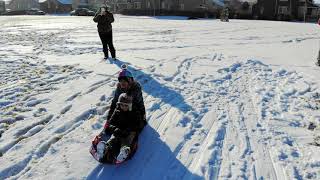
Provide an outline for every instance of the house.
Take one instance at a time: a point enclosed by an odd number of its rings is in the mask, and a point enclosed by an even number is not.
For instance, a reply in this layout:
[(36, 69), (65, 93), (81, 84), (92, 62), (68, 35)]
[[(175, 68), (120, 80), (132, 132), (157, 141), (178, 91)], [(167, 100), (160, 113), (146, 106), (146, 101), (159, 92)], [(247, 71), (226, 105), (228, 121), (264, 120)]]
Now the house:
[(7, 9), (11, 9), (13, 11), (19, 11), (28, 10), (32, 8), (36, 8), (39, 9), (39, 4), (38, 0), (11, 0), (7, 6)]
[(118, 12), (122, 12), (130, 14), (134, 14), (155, 15), (187, 15), (198, 14), (203, 16), (207, 16), (208, 14), (213, 12), (216, 8), (215, 4), (210, 0), (126, 0), (114, 0), (110, 6)]
[(310, 0), (306, 1), (300, 0), (298, 4), (298, 9), (296, 11), (296, 15), (297, 19), (307, 21), (317, 21), (319, 19), (320, 15), (320, 10), (319, 6), (315, 4)]
[(6, 10), (5, 1), (0, 1), (0, 14), (4, 13)]
[(145, 0), (112, 0), (114, 1), (109, 1), (106, 3), (110, 6), (110, 10), (116, 13), (117, 13), (130, 10), (140, 12), (141, 14), (141, 11), (145, 10), (146, 5), (145, 4)]
[(254, 16), (258, 17), (260, 19), (266, 19), (271, 20), (275, 19), (282, 20), (297, 19), (302, 20), (306, 18), (306, 17), (310, 17), (317, 14), (317, 7), (313, 4), (312, 0), (258, 0), (256, 5), (254, 7)]
[(252, 16), (253, 12), (253, 7), (257, 2), (257, 0), (234, 0), (232, 1), (227, 1), (226, 4), (228, 5), (226, 5), (231, 11), (232, 16), (233, 14), (233, 18), (243, 18), (250, 19), (254, 16)]
[[(88, 8), (89, 6), (89, 2), (91, 1), (87, 0), (72, 0), (72, 7), (73, 9), (80, 8)], [(97, 1), (92, 1), (90, 2), (94, 3)]]
[(210, 0), (73, 0), (73, 8), (82, 7), (87, 7), (91, 9), (97, 9), (106, 3), (110, 8), (111, 11), (115, 13), (133, 14), (138, 15), (180, 15), (188, 13), (202, 13), (212, 12), (217, 9), (215, 4)]
[(70, 13), (68, 12), (72, 11), (72, 0), (39, 0), (40, 8), (43, 11), (49, 13)]
[(111, 3), (112, 4), (118, 0), (72, 0), (72, 9), (81, 8), (87, 8), (95, 11), (97, 10), (101, 7), (106, 5), (107, 3), (109, 7), (110, 5), (111, 7)]
[[(215, 2), (214, 4), (212, 0), (160, 0), (159, 5), (155, 5), (161, 10), (170, 11), (175, 11), (194, 12), (211, 12), (216, 9), (216, 7)], [(147, 0), (149, 2), (153, 0)]]

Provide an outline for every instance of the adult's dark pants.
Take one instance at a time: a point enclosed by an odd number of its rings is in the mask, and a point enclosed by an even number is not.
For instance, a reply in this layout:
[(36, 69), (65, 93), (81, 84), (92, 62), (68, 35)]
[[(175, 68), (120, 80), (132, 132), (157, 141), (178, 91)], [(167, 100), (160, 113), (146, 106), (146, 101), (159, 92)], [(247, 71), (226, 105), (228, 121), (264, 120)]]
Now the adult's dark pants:
[(103, 50), (105, 58), (106, 58), (110, 57), (108, 55), (108, 48), (109, 48), (112, 58), (116, 58), (116, 51), (113, 45), (113, 35), (112, 31), (108, 32), (99, 32), (99, 36), (103, 45)]

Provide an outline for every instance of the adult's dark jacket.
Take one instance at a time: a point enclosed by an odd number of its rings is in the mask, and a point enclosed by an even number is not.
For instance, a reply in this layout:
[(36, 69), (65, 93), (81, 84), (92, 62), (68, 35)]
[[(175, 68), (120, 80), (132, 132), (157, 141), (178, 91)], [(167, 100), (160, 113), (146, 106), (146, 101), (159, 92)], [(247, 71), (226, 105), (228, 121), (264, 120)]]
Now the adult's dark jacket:
[(144, 118), (146, 113), (145, 110), (144, 102), (142, 94), (142, 90), (141, 86), (137, 81), (133, 81), (133, 82), (129, 89), (126, 91), (122, 89), (121, 88), (120, 84), (118, 83), (116, 88), (115, 93), (108, 115), (107, 119), (109, 120), (111, 117), (116, 108), (119, 96), (123, 93), (127, 93), (128, 95), (132, 96), (133, 99), (132, 104), (132, 112), (138, 113), (140, 117), (142, 117), (145, 122), (145, 120)]
[(115, 22), (114, 21), (114, 18), (112, 13), (108, 11), (106, 11), (106, 15), (101, 15), (101, 13), (99, 10), (95, 15), (93, 19), (94, 22), (99, 23), (97, 24), (98, 30), (98, 32), (105, 33), (110, 32), (112, 31), (112, 27), (111, 23)]

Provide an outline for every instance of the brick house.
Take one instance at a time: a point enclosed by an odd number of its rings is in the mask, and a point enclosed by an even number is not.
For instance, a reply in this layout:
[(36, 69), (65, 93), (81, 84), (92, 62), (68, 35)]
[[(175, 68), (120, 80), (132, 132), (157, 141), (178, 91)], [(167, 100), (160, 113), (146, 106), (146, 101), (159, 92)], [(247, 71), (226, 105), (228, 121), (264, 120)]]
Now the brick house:
[(38, 8), (39, 10), (39, 4), (38, 0), (11, 0), (7, 6), (7, 8), (12, 10), (13, 11), (17, 11), (28, 10), (32, 8)]
[(229, 11), (230, 17), (237, 18), (243, 18), (250, 19), (254, 16), (252, 16), (253, 12), (253, 8), (254, 6), (257, 2), (257, 0), (224, 0), (225, 5), (223, 6), (228, 7)]
[(107, 2), (112, 8), (116, 12), (122, 12), (130, 14), (153, 15), (190, 15), (195, 14), (193, 15), (199, 14), (197, 15), (207, 16), (211, 13), (216, 12), (217, 6), (210, 0), (115, 0)]
[(6, 10), (5, 1), (0, 1), (0, 14), (5, 12)]
[(43, 11), (49, 13), (70, 13), (68, 12), (72, 11), (72, 0), (39, 0), (40, 8)]
[(307, 17), (316, 16), (318, 8), (313, 4), (311, 0), (258, 0), (258, 1), (254, 8), (254, 15), (262, 19), (275, 20), (273, 19), (282, 20), (298, 19), (301, 20), (305, 18), (303, 17)]

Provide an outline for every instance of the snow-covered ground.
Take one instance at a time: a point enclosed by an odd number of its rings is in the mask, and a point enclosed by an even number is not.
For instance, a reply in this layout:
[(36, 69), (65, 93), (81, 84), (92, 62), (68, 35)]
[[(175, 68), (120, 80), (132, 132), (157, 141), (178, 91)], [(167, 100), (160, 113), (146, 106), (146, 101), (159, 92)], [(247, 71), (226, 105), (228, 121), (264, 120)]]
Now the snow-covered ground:
[[(114, 26), (114, 42), (119, 60), (115, 62), (102, 60), (101, 44), (92, 17), (44, 16), (28, 16), (0, 17), (0, 179), (186, 179), (276, 179), (280, 180), (303, 179), (320, 179), (320, 127), (320, 115), (319, 68), (315, 64), (319, 47), (320, 27), (314, 24), (284, 22), (233, 20), (227, 23), (216, 20), (186, 20), (176, 17), (133, 17), (116, 15)], [(148, 123), (140, 137), (139, 148), (134, 157), (120, 166), (104, 165), (95, 161), (88, 151), (93, 137), (101, 131), (117, 80), (117, 74), (122, 63), (127, 63), (138, 81), (142, 84)]]

